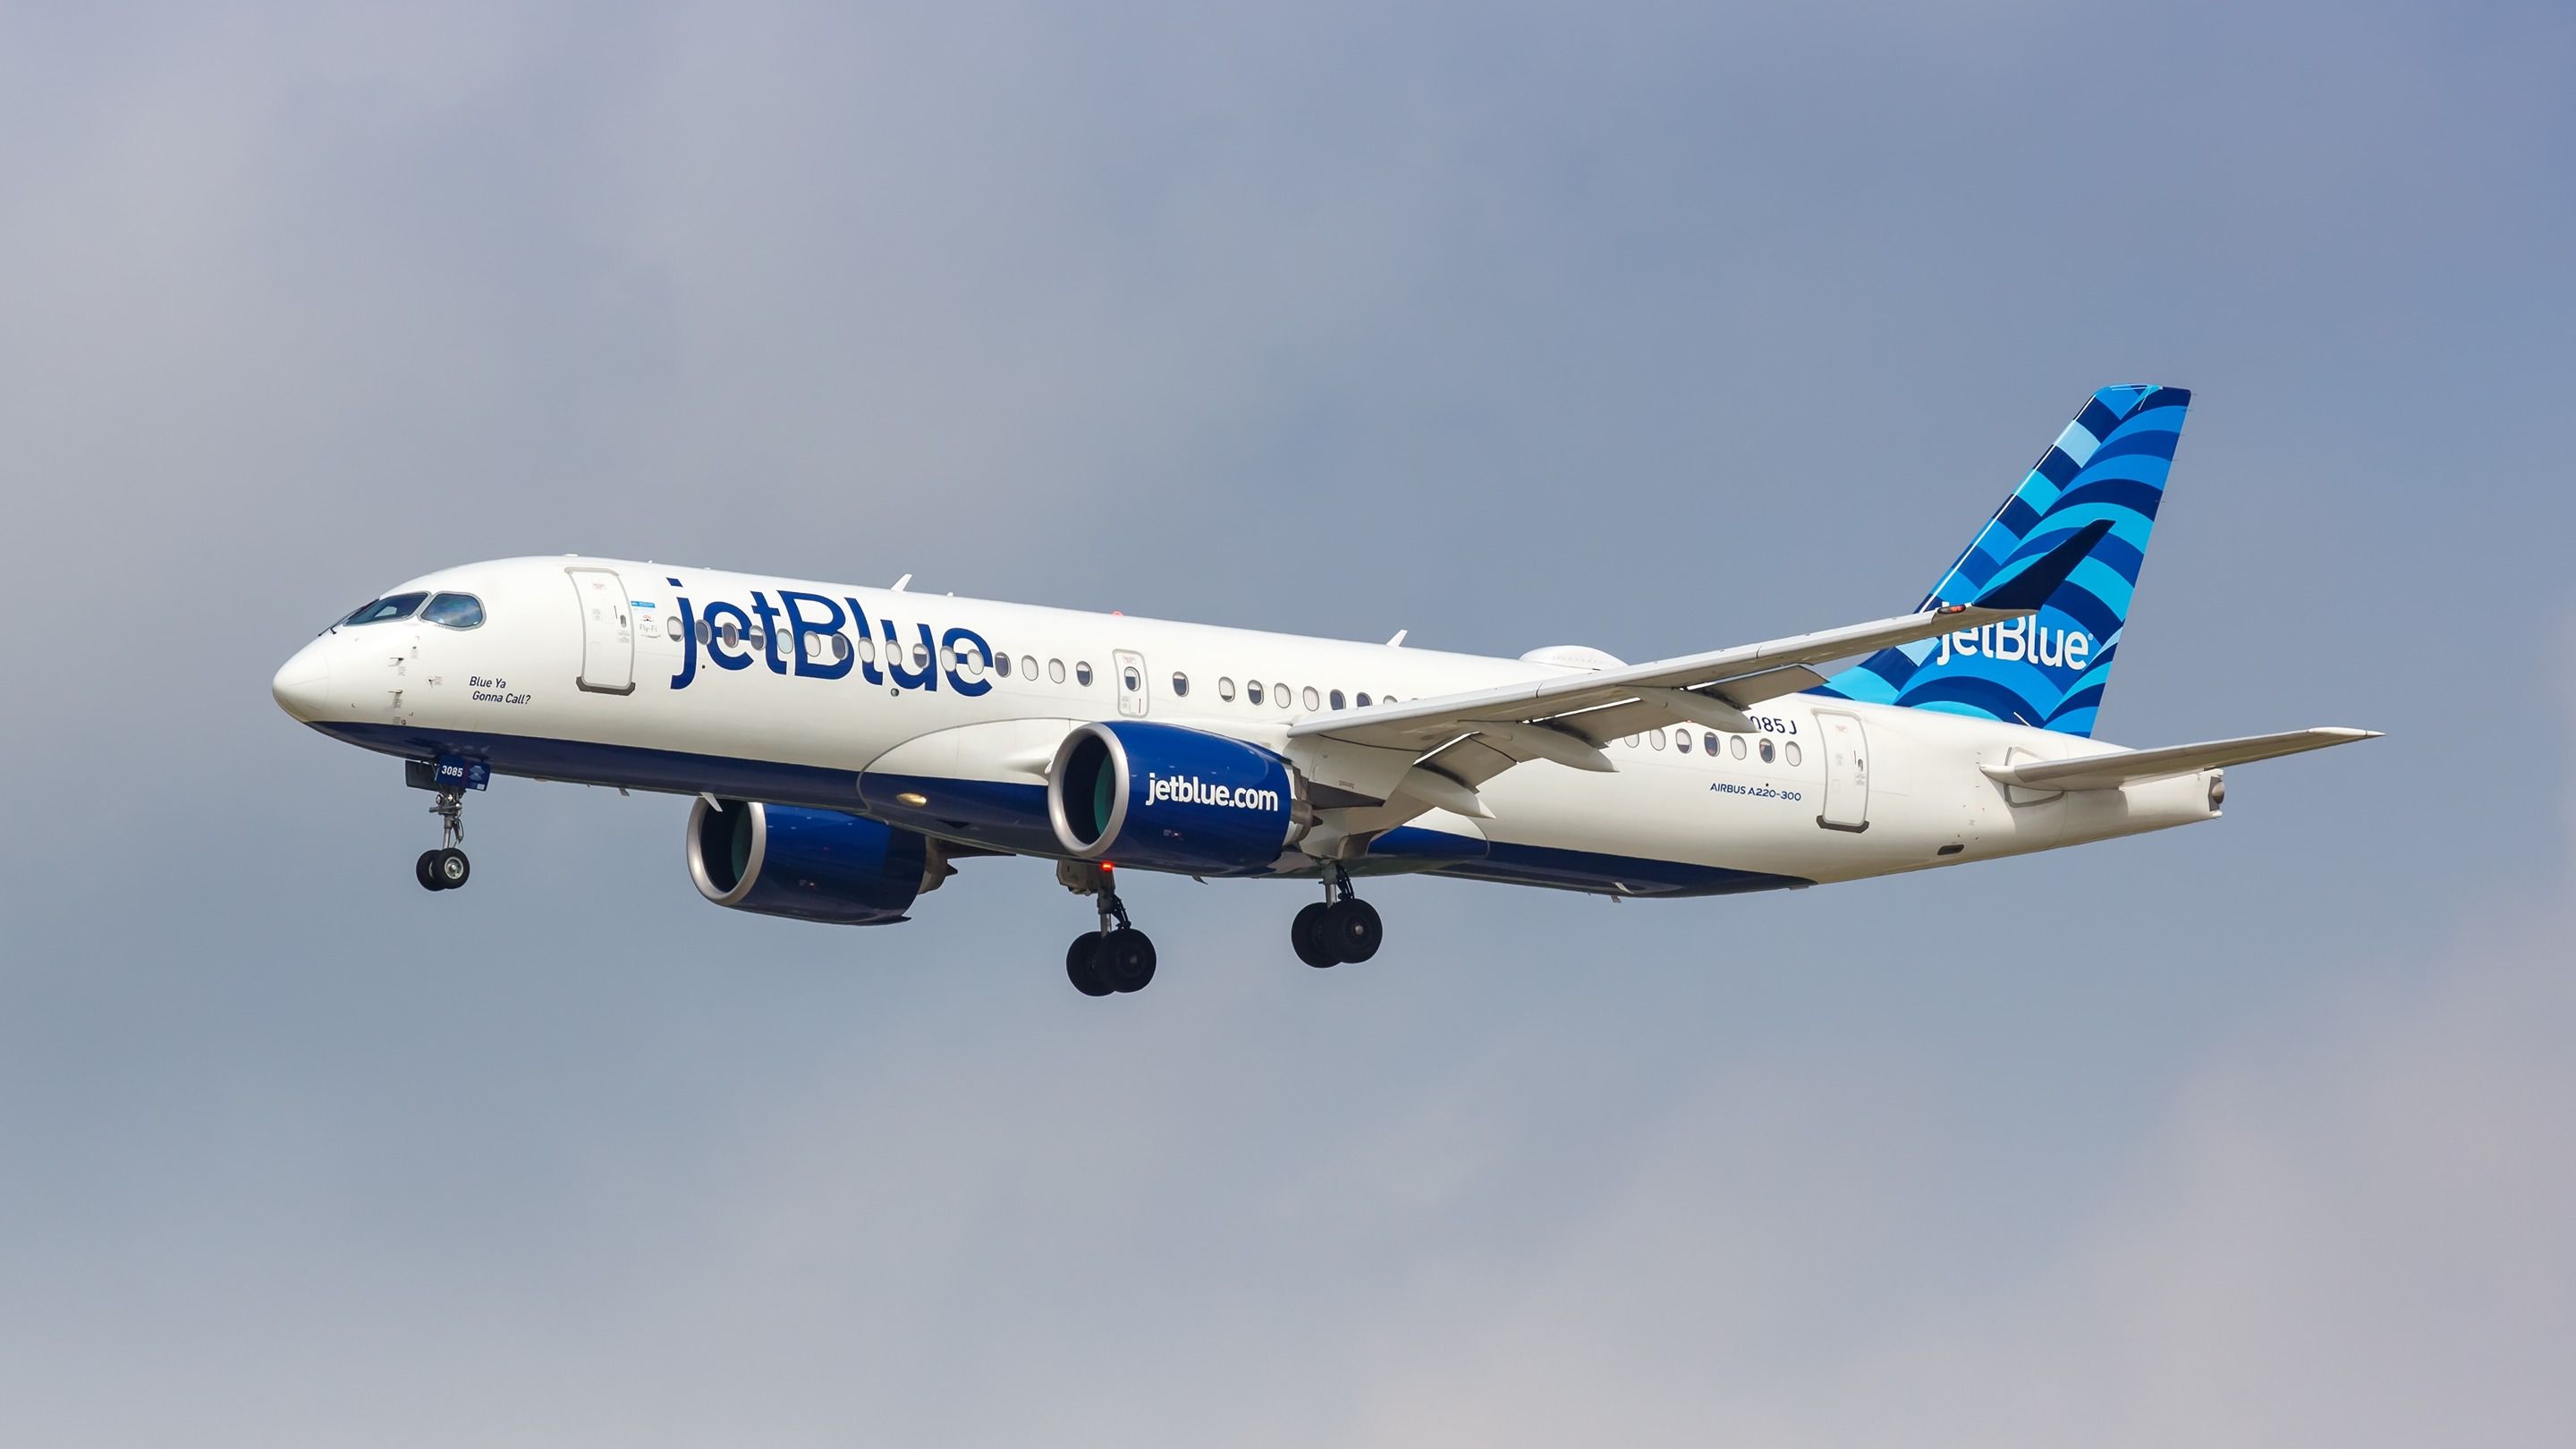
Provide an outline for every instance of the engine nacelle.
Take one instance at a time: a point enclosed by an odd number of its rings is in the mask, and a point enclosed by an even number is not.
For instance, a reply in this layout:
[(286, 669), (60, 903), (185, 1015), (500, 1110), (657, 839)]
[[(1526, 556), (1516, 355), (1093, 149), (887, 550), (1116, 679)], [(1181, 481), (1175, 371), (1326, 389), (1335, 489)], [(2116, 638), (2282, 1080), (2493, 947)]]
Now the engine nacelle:
[(1312, 825), (1312, 813), (1299, 797), (1297, 778), (1279, 755), (1243, 741), (1199, 730), (1133, 721), (1090, 722), (1073, 730), (1058, 747), (1049, 772), (1047, 802), (1052, 827), (1062, 849), (1077, 857), (1200, 875), (1237, 875), (1263, 872)]
[(712, 804), (702, 796), (691, 813), (685, 853), (691, 878), (704, 898), (718, 905), (751, 912), (826, 923), (869, 925), (898, 922), (921, 891), (934, 888), (949, 871), (924, 837), (856, 814), (733, 800)]

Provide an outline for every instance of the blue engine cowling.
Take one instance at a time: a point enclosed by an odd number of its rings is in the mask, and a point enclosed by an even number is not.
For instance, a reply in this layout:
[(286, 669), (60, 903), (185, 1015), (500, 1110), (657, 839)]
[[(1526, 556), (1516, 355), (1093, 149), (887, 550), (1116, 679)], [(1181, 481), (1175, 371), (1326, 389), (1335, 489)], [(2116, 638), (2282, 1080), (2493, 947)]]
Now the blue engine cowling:
[(1047, 797), (1050, 820), (1060, 846), (1075, 857), (1198, 875), (1237, 875), (1265, 873), (1312, 821), (1298, 795), (1296, 777), (1281, 757), (1256, 745), (1200, 730), (1132, 721), (1082, 724), (1061, 742), (1050, 769)]
[(687, 831), (687, 863), (695, 886), (710, 902), (735, 909), (825, 923), (871, 925), (897, 922), (924, 887), (933, 859), (925, 837), (860, 816), (843, 812), (730, 800), (712, 804), (702, 796), (693, 810)]

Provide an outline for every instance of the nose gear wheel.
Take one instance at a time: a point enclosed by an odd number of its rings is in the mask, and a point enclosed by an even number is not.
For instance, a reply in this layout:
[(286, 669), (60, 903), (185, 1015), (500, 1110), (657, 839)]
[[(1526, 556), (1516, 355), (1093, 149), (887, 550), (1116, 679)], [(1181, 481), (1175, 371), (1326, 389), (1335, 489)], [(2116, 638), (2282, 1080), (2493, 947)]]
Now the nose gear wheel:
[(441, 843), (439, 848), (423, 852), (416, 860), (415, 875), (420, 886), (433, 892), (461, 888), (470, 879), (470, 861), (459, 847), (462, 837), (461, 817), (463, 798), (460, 792), (441, 791), (431, 811), (441, 819)]

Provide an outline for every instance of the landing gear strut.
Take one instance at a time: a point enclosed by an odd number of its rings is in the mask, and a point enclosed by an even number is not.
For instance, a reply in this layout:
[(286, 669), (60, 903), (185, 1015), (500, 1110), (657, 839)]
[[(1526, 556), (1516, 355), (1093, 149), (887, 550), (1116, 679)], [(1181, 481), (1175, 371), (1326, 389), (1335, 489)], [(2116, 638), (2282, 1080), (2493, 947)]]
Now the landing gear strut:
[(1367, 961), (1376, 954), (1382, 941), (1382, 922), (1376, 909), (1357, 898), (1347, 869), (1337, 861), (1325, 867), (1325, 900), (1302, 907), (1291, 923), (1291, 944), (1299, 959), (1311, 967), (1321, 968)]
[(450, 890), (462, 887), (470, 877), (470, 861), (458, 845), (462, 838), (461, 816), (463, 799), (461, 792), (440, 791), (431, 811), (441, 819), (441, 847), (421, 853), (416, 862), (416, 878), (424, 888), (433, 891)]
[(1094, 896), (1100, 927), (1075, 938), (1066, 952), (1066, 971), (1073, 985), (1085, 995), (1095, 997), (1139, 991), (1153, 980), (1158, 959), (1150, 937), (1133, 927), (1126, 908), (1113, 887), (1109, 867), (1076, 867), (1058, 874), (1070, 889)]

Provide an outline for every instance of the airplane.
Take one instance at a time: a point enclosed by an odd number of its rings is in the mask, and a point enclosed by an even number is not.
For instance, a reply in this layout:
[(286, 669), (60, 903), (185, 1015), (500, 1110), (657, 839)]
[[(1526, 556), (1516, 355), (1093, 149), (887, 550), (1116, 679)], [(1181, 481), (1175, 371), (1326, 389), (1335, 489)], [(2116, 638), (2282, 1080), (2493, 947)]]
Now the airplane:
[(1384, 932), (1358, 881), (1409, 873), (1647, 899), (1803, 888), (2071, 846), (2219, 818), (2229, 766), (2376, 737), (2367, 729), (2317, 728), (2149, 749), (2118, 748), (2092, 735), (2191, 395), (2180, 387), (2114, 386), (2095, 393), (1911, 613), (1637, 665), (1585, 646), (1550, 646), (1510, 659), (1356, 642), (909, 592), (909, 574), (886, 589), (575, 555), (480, 562), (416, 577), (339, 618), (276, 671), (272, 693), (286, 713), (330, 737), (404, 760), (407, 784), (433, 793), (441, 843), (416, 860), (415, 878), (432, 892), (466, 885), (462, 804), (496, 774), (695, 797), (683, 838), (687, 874), (705, 899), (731, 909), (847, 926), (894, 924), (974, 857), (1041, 856), (1093, 913), (1064, 958), (1069, 981), (1088, 997), (1142, 990), (1159, 961), (1118, 886), (1129, 873), (1296, 880), (1321, 891), (1291, 918), (1291, 951), (1318, 969), (1371, 960)]

